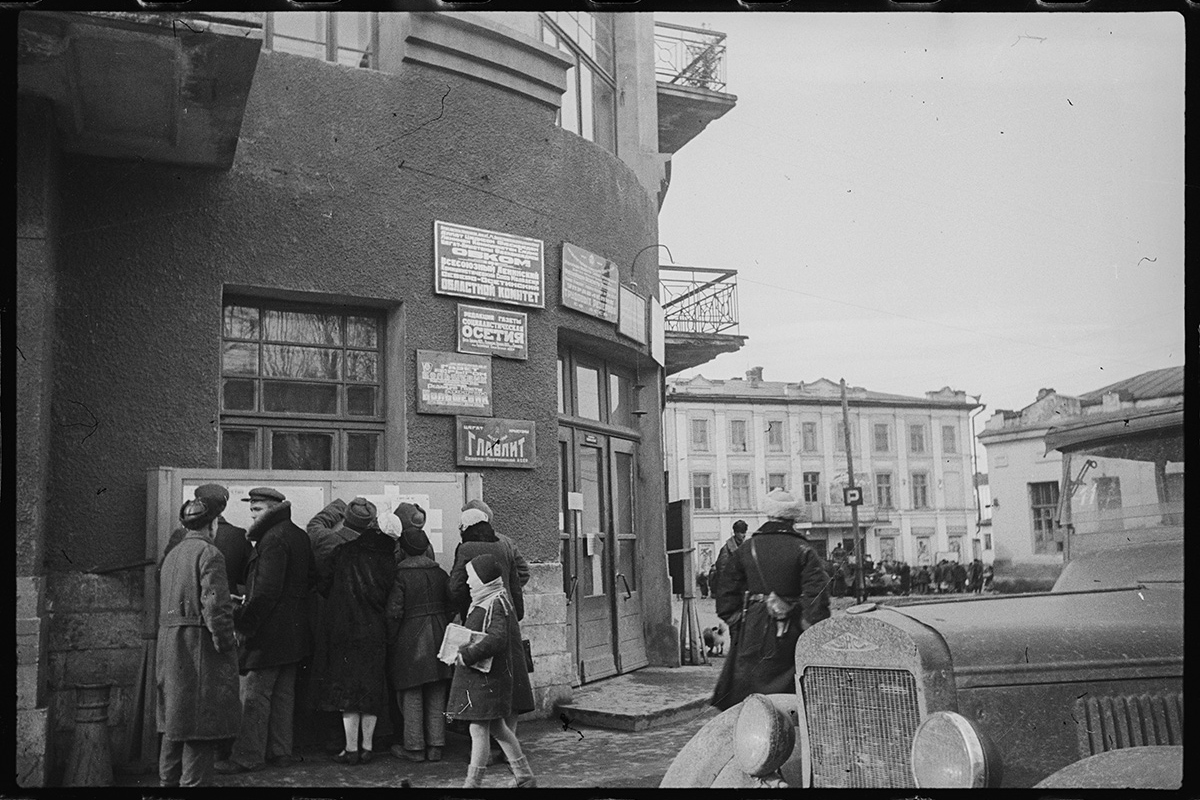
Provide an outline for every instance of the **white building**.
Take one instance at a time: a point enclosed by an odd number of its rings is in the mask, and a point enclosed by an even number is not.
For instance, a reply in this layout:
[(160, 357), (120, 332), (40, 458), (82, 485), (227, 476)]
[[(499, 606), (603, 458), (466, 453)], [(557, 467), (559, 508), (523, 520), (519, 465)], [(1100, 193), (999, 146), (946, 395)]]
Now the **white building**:
[[(1076, 397), (1057, 394), (1054, 389), (1041, 389), (1034, 403), (1019, 411), (997, 410), (977, 438), (986, 449), (996, 562), (1017, 572), (1035, 573), (1041, 570), (1055, 571), (1063, 562), (1063, 532), (1054, 524), (1058, 510), (1063, 463), (1059, 451), (1046, 451), (1044, 437), (1051, 428), (1089, 415), (1108, 414), (1124, 409), (1163, 407), (1183, 402), (1183, 366), (1148, 372)], [(1114, 483), (1092, 475), (1088, 485), (1098, 492), (1112, 494)], [(1116, 496), (1100, 498), (1101, 505), (1120, 502), (1118, 488)]]
[[(848, 480), (840, 385), (823, 378), (810, 384), (763, 381), (761, 368), (754, 368), (744, 379), (668, 378), (663, 428), (669, 501), (692, 499), (692, 531), (698, 565), (701, 569), (730, 534), (733, 521), (744, 519), (754, 531), (766, 518), (758, 511), (768, 491), (782, 487), (808, 503), (810, 515), (808, 539), (825, 555), (841, 544), (849, 550), (854, 546), (851, 509), (842, 503)], [(918, 398), (847, 387), (854, 479), (865, 495), (858, 514), (867, 552), (873, 559), (890, 558), (915, 564), (930, 563), (941, 557), (992, 561), (976, 523), (979, 517), (973, 489), (970, 413), (981, 406), (976, 399), (947, 387)]]

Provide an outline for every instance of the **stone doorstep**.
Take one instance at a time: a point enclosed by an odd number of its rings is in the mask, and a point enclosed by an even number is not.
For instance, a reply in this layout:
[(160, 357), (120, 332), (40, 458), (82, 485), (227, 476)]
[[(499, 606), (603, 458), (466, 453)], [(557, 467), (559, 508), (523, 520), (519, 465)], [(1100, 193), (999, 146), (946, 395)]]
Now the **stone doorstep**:
[(575, 722), (596, 727), (633, 731), (675, 723), (696, 717), (708, 707), (712, 689), (721, 671), (710, 667), (648, 667), (630, 673), (583, 686), (576, 690), (571, 701), (560, 705), (557, 710)]
[(638, 732), (647, 729), (667, 726), (696, 718), (709, 708), (709, 695), (677, 704), (676, 705), (646, 710), (640, 712), (615, 710), (609, 711), (570, 704), (557, 706), (556, 711), (567, 716), (571, 720), (571, 724), (625, 731)]

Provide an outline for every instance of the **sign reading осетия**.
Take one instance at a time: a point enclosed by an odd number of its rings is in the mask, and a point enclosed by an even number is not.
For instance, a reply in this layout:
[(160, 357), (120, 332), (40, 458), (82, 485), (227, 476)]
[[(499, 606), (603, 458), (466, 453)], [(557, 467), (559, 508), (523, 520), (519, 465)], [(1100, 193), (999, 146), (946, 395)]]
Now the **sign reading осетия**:
[(544, 245), (541, 240), (443, 222), (434, 221), (435, 253), (435, 292), (502, 303), (544, 308)]
[(612, 261), (564, 241), (562, 248), (562, 305), (613, 323), (618, 322), (618, 301), (619, 273), (618, 266)]
[(479, 418), (458, 416), (456, 420), (457, 438), (457, 465), (462, 466), (515, 468), (536, 468), (536, 425), (534, 421), (496, 418)]
[(457, 304), (458, 328), (458, 352), (471, 353), (523, 360), (528, 359), (528, 317), (527, 313), (462, 304)]

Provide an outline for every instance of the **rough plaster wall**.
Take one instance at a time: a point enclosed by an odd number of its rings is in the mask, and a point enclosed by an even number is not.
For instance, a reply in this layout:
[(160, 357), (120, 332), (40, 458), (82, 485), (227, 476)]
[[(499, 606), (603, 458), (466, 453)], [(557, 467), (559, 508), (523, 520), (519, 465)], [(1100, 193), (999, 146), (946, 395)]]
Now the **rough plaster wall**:
[[(539, 470), (486, 470), (485, 495), (496, 509), (498, 528), (514, 537), (529, 560), (557, 560), (556, 418), (555, 350), (560, 323), (617, 343), (614, 327), (558, 308), (560, 243), (566, 239), (625, 265), (656, 236), (655, 207), (630, 170), (596, 147), (555, 127), (550, 113), (525, 100), (459, 77), (413, 67), (396, 76), (337, 67), (289, 55), (263, 53), (255, 76), (234, 168), (225, 174), (98, 159), (70, 159), (65, 165), (67, 235), (65, 241), (52, 460), (50, 559), (57, 570), (138, 560), (144, 548), (145, 469), (161, 465), (216, 466), (222, 284), (248, 285), (406, 303), (408, 343), (404, 397), (391, 386), (389, 403), (408, 402), (408, 465), (411, 471), (454, 471), (453, 418), (416, 414), (412, 388), (415, 349), (455, 350), (455, 302), (432, 293), (432, 222), (437, 219), (540, 238), (546, 242), (546, 310), (530, 309), (530, 360), (493, 359), (495, 414), (537, 421)], [(639, 258), (638, 285), (643, 292), (656, 285), (655, 258)], [(657, 422), (649, 421), (643, 464), (659, 464)]]

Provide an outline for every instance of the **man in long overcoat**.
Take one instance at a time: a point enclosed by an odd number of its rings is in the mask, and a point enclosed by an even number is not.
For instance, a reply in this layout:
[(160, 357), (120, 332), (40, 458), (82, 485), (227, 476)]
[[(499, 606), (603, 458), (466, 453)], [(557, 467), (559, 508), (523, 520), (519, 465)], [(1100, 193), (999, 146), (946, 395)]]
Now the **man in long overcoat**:
[(734, 553), (719, 580), (720, 593), (717, 598), (717, 614), (737, 633), (710, 703), (725, 711), (752, 693), (794, 693), (794, 655), (796, 643), (803, 630), (829, 616), (829, 580), (819, 555), (793, 527), (795, 520), (804, 518), (808, 510), (788, 493), (777, 489), (768, 494), (763, 509), (769, 519)]
[(201, 497), (183, 505), (180, 516), (187, 533), (162, 561), (159, 627), (156, 652), (157, 728), (163, 735), (159, 766), (160, 784), (165, 787), (190, 787), (210, 784), (218, 741), (232, 737), (238, 730), (241, 706), (238, 700), (238, 671), (232, 607), (223, 556), (213, 543), (216, 520), (225, 503)]
[(312, 649), (308, 614), (309, 594), (316, 578), (308, 535), (291, 521), (291, 505), (282, 493), (269, 487), (252, 488), (247, 499), (253, 521), (246, 535), (255, 548), (247, 566), (245, 602), (234, 610), (235, 627), (241, 639), (239, 658), (242, 723), (229, 760), (216, 763), (216, 770), (225, 775), (262, 769), (267, 761), (283, 765), (300, 760), (293, 753), (293, 719), (297, 665)]

